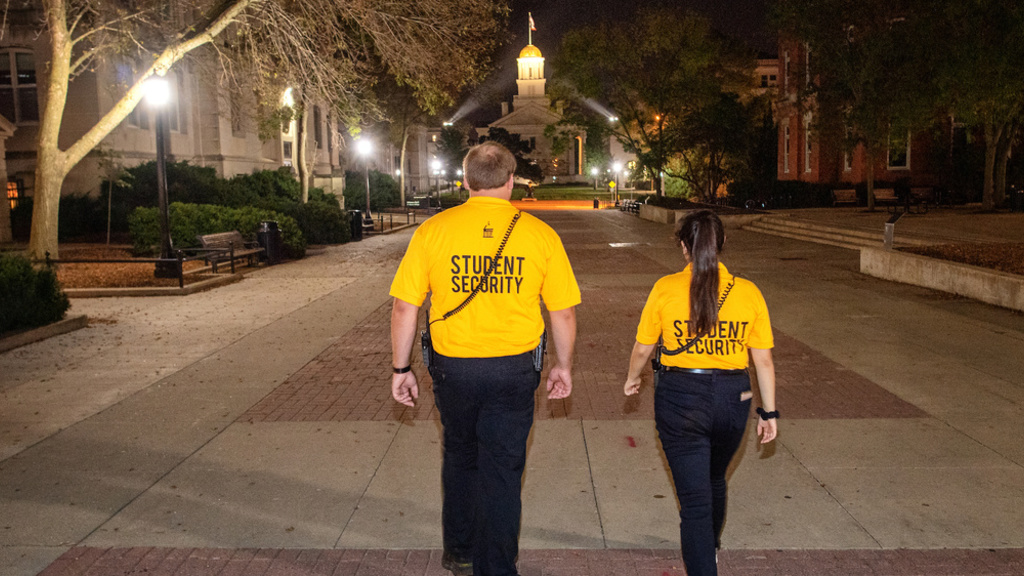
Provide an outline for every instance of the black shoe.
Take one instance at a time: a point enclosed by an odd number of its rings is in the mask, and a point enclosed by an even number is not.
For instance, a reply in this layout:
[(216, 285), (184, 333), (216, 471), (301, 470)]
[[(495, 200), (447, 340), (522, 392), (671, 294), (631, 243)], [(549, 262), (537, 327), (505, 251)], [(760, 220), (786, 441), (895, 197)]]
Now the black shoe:
[(473, 565), (472, 560), (458, 558), (445, 550), (442, 555), (441, 564), (443, 568), (448, 570), (455, 576), (473, 576)]

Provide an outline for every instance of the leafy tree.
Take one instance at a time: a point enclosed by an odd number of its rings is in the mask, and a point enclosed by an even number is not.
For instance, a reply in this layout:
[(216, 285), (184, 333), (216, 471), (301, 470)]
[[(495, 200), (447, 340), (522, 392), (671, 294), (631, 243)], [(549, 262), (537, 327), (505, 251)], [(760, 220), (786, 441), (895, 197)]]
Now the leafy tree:
[[(459, 75), (476, 69), (494, 38), (498, 18), (505, 10), (494, 0), (434, 0), (376, 3), (330, 0), (214, 0), (144, 0), (128, 1), (75, 0), (42, 0), (28, 8), (7, 8), (11, 11), (41, 12), (39, 33), (49, 42), (49, 65), (40, 81), (41, 103), (32, 225), (28, 254), (37, 260), (49, 252), (56, 257), (59, 201), (62, 184), (69, 171), (117, 127), (142, 100), (145, 81), (154, 75), (162, 76), (185, 57), (198, 56), (216, 62), (265, 100), (288, 84), (302, 89), (302, 102), (321, 100), (343, 110), (361, 98), (362, 89), (383, 70), (418, 89), (437, 87), (438, 91), (463, 84)], [(64, 149), (59, 142), (70, 80), (99, 63), (115, 58), (138, 64), (137, 75), (102, 118)], [(32, 13), (17, 20), (33, 23)]]
[(629, 152), (636, 154), (640, 164), (639, 169), (645, 169), (653, 175), (660, 195), (660, 173), (670, 169), (670, 160), (684, 149), (679, 137), (688, 117), (717, 102), (722, 92), (739, 92), (752, 82), (751, 72), (754, 61), (752, 55), (727, 44), (713, 33), (707, 20), (694, 14), (671, 9), (642, 10), (632, 22), (607, 22), (571, 31), (564, 38), (554, 65), (558, 75), (565, 77), (583, 98), (607, 101), (618, 117), (613, 133)]
[(983, 209), (991, 209), (1005, 201), (1007, 161), (1024, 119), (1024, 42), (1024, 5), (1018, 2), (1006, 2), (999, 0), (975, 0), (968, 2), (943, 0), (928, 5), (932, 15), (922, 21), (924, 38), (942, 38), (941, 46), (949, 48), (931, 51), (943, 102), (957, 121), (979, 127), (985, 138), (984, 181), (982, 192)]
[(729, 175), (737, 175), (746, 169), (752, 129), (754, 123), (748, 110), (735, 94), (721, 94), (717, 101), (690, 114), (680, 126), (673, 126), (682, 151), (679, 156), (685, 169), (679, 176), (690, 184), (692, 190), (698, 191), (702, 200), (709, 202), (715, 199), (719, 190), (729, 179)]
[(488, 130), (488, 134), (484, 139), (502, 144), (516, 157), (517, 167), (514, 176), (539, 184), (543, 179), (543, 173), (541, 167), (535, 162), (525, 156), (534, 150), (529, 141), (523, 140), (519, 134), (511, 133), (504, 128), (492, 127)]
[(789, 81), (800, 87), (798, 107), (804, 111), (814, 111), (814, 127), (822, 140), (840, 142), (847, 151), (861, 144), (865, 152), (868, 208), (874, 210), (874, 167), (888, 149), (891, 137), (906, 138), (907, 134), (925, 127), (931, 120), (935, 105), (933, 88), (928, 87), (930, 59), (925, 51), (936, 42), (925, 42), (920, 26), (931, 9), (931, 4), (916, 0), (785, 0), (777, 3), (775, 16), (780, 28), (791, 38), (801, 41), (810, 52), (809, 74), (803, 66), (794, 66)]
[(437, 141), (437, 155), (442, 164), (452, 171), (459, 169), (465, 156), (469, 150), (466, 145), (467, 139), (466, 132), (458, 127), (454, 126), (447, 126), (442, 129)]
[[(396, 181), (389, 175), (375, 170), (370, 170), (369, 177), (371, 212), (375, 213), (385, 208), (399, 206), (401, 194)], [(366, 174), (362, 171), (347, 171), (344, 193), (346, 207), (350, 209), (356, 209), (365, 211), (366, 201)]]

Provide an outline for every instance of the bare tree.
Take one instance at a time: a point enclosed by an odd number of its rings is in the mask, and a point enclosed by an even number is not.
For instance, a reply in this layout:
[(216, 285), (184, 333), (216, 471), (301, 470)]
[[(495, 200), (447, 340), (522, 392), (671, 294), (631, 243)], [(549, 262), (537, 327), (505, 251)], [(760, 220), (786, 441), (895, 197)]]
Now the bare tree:
[[(37, 259), (57, 255), (57, 228), (60, 193), (66, 174), (130, 114), (143, 97), (144, 82), (152, 76), (163, 76), (181, 59), (199, 54), (215, 60), (230, 78), (242, 70), (257, 94), (270, 95), (272, 87), (299, 86), (308, 100), (319, 100), (348, 111), (355, 109), (363, 87), (372, 83), (375, 71), (382, 69), (420, 89), (445, 89), (465, 83), (467, 70), (476, 70), (487, 55), (504, 9), (497, 0), (378, 0), (371, 2), (351, 0), (42, 0), (41, 32), (50, 44), (51, 56), (42, 85), (34, 206), (29, 255)], [(60, 148), (59, 139), (70, 81), (78, 74), (92, 70), (93, 64), (112, 55), (138, 64), (137, 75), (121, 97), (87, 132), (66, 148)]]

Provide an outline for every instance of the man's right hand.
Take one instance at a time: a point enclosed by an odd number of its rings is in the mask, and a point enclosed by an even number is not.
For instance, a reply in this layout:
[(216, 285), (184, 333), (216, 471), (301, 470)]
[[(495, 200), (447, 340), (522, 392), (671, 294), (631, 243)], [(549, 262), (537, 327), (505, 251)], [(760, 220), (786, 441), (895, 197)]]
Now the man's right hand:
[(398, 402), (410, 407), (415, 407), (415, 400), (418, 399), (418, 386), (416, 377), (414, 372), (410, 371), (402, 374), (393, 374), (392, 385), (392, 394), (394, 399)]
[(571, 369), (555, 366), (549, 371), (546, 385), (548, 392), (548, 399), (562, 399), (566, 398), (571, 394), (572, 388), (572, 382)]

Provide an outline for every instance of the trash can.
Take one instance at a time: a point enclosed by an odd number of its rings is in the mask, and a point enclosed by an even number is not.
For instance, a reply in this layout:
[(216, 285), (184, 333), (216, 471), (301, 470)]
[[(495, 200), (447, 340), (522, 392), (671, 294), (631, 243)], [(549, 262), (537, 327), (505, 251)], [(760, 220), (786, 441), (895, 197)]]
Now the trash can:
[(1016, 190), (1018, 189), (1010, 189), (1010, 203), (1011, 211), (1016, 212), (1024, 212), (1024, 189)]
[(351, 241), (361, 241), (363, 238), (362, 215), (361, 211), (357, 210), (351, 210), (350, 215)]
[(266, 258), (268, 265), (275, 265), (281, 261), (283, 254), (283, 244), (282, 235), (277, 221), (264, 221), (259, 223), (257, 231), (257, 240), (260, 246), (264, 248)]

